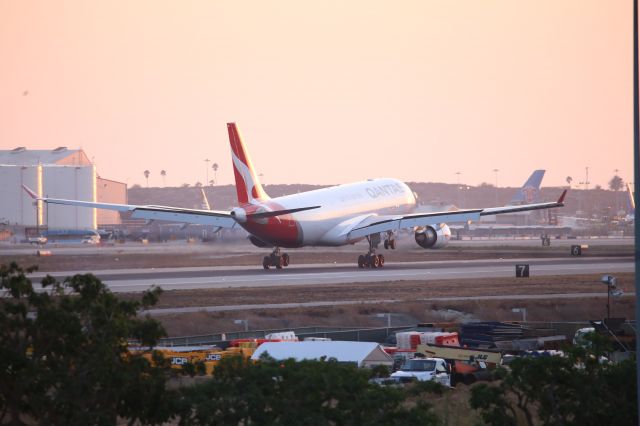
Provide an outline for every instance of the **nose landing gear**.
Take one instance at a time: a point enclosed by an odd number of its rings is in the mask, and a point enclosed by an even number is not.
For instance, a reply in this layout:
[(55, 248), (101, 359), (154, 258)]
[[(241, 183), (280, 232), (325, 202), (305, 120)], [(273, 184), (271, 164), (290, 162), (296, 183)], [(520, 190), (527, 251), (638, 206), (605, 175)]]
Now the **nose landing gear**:
[(273, 266), (277, 269), (281, 269), (288, 266), (290, 262), (290, 256), (286, 253), (280, 253), (280, 249), (276, 247), (271, 254), (263, 258), (263, 269), (269, 269)]
[[(358, 267), (362, 269), (363, 268), (381, 268), (384, 266), (385, 260), (383, 255), (377, 255), (375, 252), (380, 240), (379, 234), (374, 234), (366, 237), (369, 244), (369, 249), (367, 253), (358, 257)], [(385, 247), (387, 243), (387, 240), (385, 240)]]

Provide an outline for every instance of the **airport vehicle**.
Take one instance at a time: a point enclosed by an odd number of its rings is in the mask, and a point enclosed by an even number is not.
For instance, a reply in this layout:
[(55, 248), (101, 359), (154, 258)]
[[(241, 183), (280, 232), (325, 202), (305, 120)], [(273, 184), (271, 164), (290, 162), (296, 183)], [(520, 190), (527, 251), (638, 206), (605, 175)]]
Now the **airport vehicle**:
[(36, 244), (41, 245), (46, 244), (48, 240), (47, 237), (43, 236), (36, 236), (34, 237), (30, 237), (28, 238), (28, 242), (31, 244)]
[(492, 375), (491, 370), (502, 364), (502, 355), (500, 351), (474, 348), (446, 346), (442, 345), (422, 344), (417, 346), (416, 352), (428, 357), (435, 357), (444, 359), (449, 365), (451, 369), (451, 385), (455, 387), (457, 383), (471, 384), (477, 381), (488, 381), (492, 380)]
[(432, 380), (450, 388), (451, 384), (451, 379), (450, 370), (444, 359), (440, 358), (413, 358), (406, 360), (399, 370), (391, 374), (390, 378), (399, 378), (414, 377), (420, 381), (427, 381)]
[(424, 213), (413, 213), (416, 206), (416, 198), (408, 186), (399, 180), (388, 178), (381, 178), (340, 185), (271, 199), (264, 191), (235, 123), (227, 123), (235, 178), (238, 206), (229, 211), (221, 211), (150, 205), (126, 205), (42, 197), (25, 187), (26, 191), (35, 199), (49, 203), (124, 211), (130, 211), (132, 217), (153, 220), (163, 220), (210, 225), (222, 228), (242, 227), (250, 234), (249, 239), (255, 246), (273, 248), (271, 254), (264, 257), (262, 264), (266, 270), (273, 266), (280, 269), (290, 264), (289, 254), (281, 252), (281, 248), (293, 248), (307, 246), (341, 246), (367, 240), (369, 247), (367, 252), (358, 257), (357, 263), (360, 268), (368, 267), (375, 268), (384, 266), (384, 256), (375, 252), (382, 239), (386, 248), (395, 248), (395, 235), (400, 228), (413, 230), (416, 243), (426, 249), (440, 248), (448, 243), (451, 233), (447, 223), (455, 222), (462, 223), (479, 220), (481, 216), (551, 208), (563, 206), (566, 190), (556, 202), (539, 203), (480, 209), (463, 209), (455, 211)]

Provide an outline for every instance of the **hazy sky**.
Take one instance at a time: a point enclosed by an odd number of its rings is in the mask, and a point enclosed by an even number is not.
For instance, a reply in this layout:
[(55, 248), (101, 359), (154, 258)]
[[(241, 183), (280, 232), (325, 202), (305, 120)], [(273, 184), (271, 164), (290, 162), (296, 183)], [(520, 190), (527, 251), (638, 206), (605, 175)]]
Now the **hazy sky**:
[(308, 183), (331, 184), (384, 176), (410, 181), (457, 182), (471, 184), (494, 183), (497, 169), (499, 186), (519, 186), (533, 168), (547, 168), (544, 186), (563, 185), (568, 174), (577, 182), (585, 180), (585, 166), (589, 167), (591, 185), (606, 185), (616, 168), (623, 179), (632, 181), (632, 1), (553, 0), (277, 1), (185, 1), (78, 0), (56, 1), (0, 0), (0, 150), (23, 146), (30, 148), (82, 147), (97, 164), (99, 174), (106, 178), (144, 184), (143, 170), (151, 170), (150, 185), (161, 186), (160, 169), (167, 170), (167, 186), (206, 180), (206, 157), (219, 164), (218, 181), (223, 184), (233, 183), (226, 122), (238, 122), (257, 168), (266, 183)]

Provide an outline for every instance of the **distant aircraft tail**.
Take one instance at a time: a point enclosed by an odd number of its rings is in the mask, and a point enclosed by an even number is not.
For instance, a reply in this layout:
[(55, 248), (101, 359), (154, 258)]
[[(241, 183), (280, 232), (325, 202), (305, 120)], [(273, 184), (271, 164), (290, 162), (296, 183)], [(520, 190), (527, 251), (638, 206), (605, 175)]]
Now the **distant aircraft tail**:
[(511, 200), (508, 205), (529, 204), (539, 201), (540, 190), (540, 186), (546, 170), (535, 170), (530, 176), (525, 183)]
[(205, 210), (211, 210), (210, 204), (204, 190), (204, 188), (201, 188), (200, 187), (203, 200), (202, 198), (202, 209)]
[(628, 211), (630, 212), (634, 212), (635, 210), (635, 199), (633, 190), (630, 183), (627, 183), (628, 203)]
[(255, 172), (249, 154), (244, 145), (239, 131), (235, 123), (227, 123), (230, 145), (231, 145), (232, 157), (238, 201), (240, 205), (247, 204), (255, 204), (269, 199), (270, 197), (265, 193)]

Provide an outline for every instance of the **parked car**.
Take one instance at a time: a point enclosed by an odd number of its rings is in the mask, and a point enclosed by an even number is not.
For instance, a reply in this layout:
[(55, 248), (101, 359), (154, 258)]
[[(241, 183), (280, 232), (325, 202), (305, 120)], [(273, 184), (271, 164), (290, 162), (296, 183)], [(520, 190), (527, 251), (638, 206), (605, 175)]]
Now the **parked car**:
[(391, 378), (414, 377), (420, 381), (427, 381), (432, 380), (448, 387), (451, 387), (451, 379), (450, 368), (443, 358), (414, 358), (406, 360), (399, 370), (395, 372), (390, 376)]

